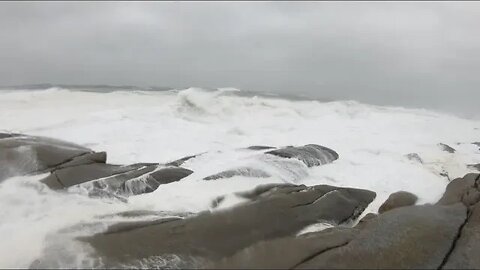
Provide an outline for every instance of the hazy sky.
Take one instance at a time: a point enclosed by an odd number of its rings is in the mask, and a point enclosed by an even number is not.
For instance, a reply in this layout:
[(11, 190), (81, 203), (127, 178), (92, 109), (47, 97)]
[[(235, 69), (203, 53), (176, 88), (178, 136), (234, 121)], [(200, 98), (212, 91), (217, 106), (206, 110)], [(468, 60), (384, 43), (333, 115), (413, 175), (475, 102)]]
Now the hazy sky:
[(153, 85), (178, 87), (189, 86), (218, 87), (231, 86), (243, 89), (285, 92), (331, 98), (353, 99), (380, 104), (394, 104), (465, 110), (480, 110), (478, 103), (480, 99), (480, 2), (245, 2), (0, 2), (0, 85), (41, 83), (138, 85), (143, 86)]

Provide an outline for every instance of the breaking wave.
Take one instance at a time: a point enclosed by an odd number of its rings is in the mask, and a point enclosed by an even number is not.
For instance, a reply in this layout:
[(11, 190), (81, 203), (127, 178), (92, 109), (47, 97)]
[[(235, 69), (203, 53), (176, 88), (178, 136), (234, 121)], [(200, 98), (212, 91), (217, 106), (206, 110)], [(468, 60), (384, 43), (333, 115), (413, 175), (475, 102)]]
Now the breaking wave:
[[(143, 89), (120, 89), (116, 91), (81, 91), (55, 87), (43, 90), (14, 90), (0, 91), (0, 131), (16, 132), (51, 137), (73, 142), (100, 151), (107, 151), (109, 163), (169, 162), (185, 156), (202, 153), (181, 165), (195, 172), (180, 181), (162, 185), (154, 192), (130, 197), (125, 201), (108, 198), (89, 198), (80, 186), (64, 192), (53, 192), (38, 181), (42, 176), (12, 177), (0, 183), (0, 233), (4, 236), (0, 245), (0, 258), (0, 265), (4, 267), (90, 267), (100, 263), (91, 260), (88, 247), (73, 239), (80, 235), (86, 235), (103, 230), (112, 222), (139, 220), (148, 216), (135, 217), (119, 216), (114, 214), (127, 211), (150, 211), (156, 215), (170, 216), (212, 210), (212, 201), (219, 196), (227, 196), (220, 206), (225, 208), (245, 201), (233, 193), (249, 190), (259, 185), (268, 183), (325, 184), (371, 189), (377, 193), (377, 197), (366, 212), (375, 211), (390, 193), (400, 190), (410, 191), (420, 198), (419, 203), (436, 201), (443, 192), (449, 178), (459, 177), (473, 170), (465, 165), (480, 162), (480, 151), (472, 142), (480, 140), (480, 126), (477, 122), (427, 110), (376, 106), (350, 101), (321, 102), (317, 100), (293, 99), (274, 97), (232, 89), (212, 89), (191, 88), (182, 90), (150, 91)], [(262, 155), (267, 149), (254, 150), (245, 148), (253, 145), (276, 146), (319, 144), (335, 150), (341, 156), (335, 162), (311, 169), (299, 160), (278, 158), (272, 155)], [(135, 267), (171, 266), (180, 263), (177, 257), (140, 261)], [(453, 154), (443, 151), (437, 146), (440, 141), (458, 150)], [(127, 185), (131, 191), (145, 183), (139, 178)], [(209, 181), (203, 179), (223, 172), (228, 176)], [(421, 158), (421, 162), (409, 158), (413, 152)], [(41, 257), (43, 264), (34, 264)], [(60, 265), (47, 264), (59, 261)]]

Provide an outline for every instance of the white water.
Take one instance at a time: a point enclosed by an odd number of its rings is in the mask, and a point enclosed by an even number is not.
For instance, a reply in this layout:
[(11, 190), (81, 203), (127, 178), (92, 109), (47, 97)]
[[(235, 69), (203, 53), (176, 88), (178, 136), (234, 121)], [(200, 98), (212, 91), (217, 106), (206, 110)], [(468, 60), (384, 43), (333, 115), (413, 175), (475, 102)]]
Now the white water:
[[(107, 151), (109, 163), (166, 162), (197, 153), (208, 152), (185, 163), (194, 173), (181, 181), (161, 186), (153, 193), (131, 197), (127, 204), (110, 200), (93, 199), (74, 192), (53, 192), (38, 182), (39, 176), (10, 178), (0, 184), (0, 268), (29, 267), (34, 260), (48, 256), (55, 247), (59, 257), (76, 254), (59, 266), (88, 265), (85, 247), (61, 231), (79, 224), (99, 222), (100, 225), (81, 228), (80, 232), (86, 234), (101, 228), (106, 220), (98, 216), (130, 210), (152, 210), (182, 212), (198, 212), (210, 208), (212, 200), (221, 195), (229, 195), (221, 207), (227, 207), (243, 201), (231, 193), (251, 189), (260, 184), (275, 182), (290, 182), (309, 185), (326, 184), (364, 188), (377, 192), (377, 198), (366, 211), (376, 211), (390, 193), (401, 190), (409, 191), (420, 197), (419, 203), (435, 202), (443, 192), (448, 180), (439, 174), (445, 170), (452, 179), (471, 171), (465, 165), (480, 162), (480, 151), (471, 142), (480, 141), (480, 122), (423, 110), (373, 106), (350, 101), (343, 101), (323, 103), (316, 101), (294, 101), (261, 97), (244, 97), (233, 94), (238, 90), (226, 88), (215, 92), (192, 88), (178, 92), (117, 92), (105, 93), (70, 91), (63, 89), (52, 89), (40, 91), (0, 91), (0, 130), (52, 137), (80, 144), (98, 151)], [(278, 164), (257, 152), (239, 149), (253, 145), (269, 145), (273, 146), (302, 145), (311, 143), (318, 144), (334, 149), (341, 157), (331, 164), (309, 169), (294, 160)], [(221, 171), (247, 165), (262, 168), (274, 176), (267, 178), (236, 177), (212, 181), (202, 181), (201, 178)], [(440, 142), (448, 144), (458, 150), (453, 154), (441, 151), (436, 144)], [(425, 164), (408, 160), (405, 155), (412, 152), (419, 153)]]

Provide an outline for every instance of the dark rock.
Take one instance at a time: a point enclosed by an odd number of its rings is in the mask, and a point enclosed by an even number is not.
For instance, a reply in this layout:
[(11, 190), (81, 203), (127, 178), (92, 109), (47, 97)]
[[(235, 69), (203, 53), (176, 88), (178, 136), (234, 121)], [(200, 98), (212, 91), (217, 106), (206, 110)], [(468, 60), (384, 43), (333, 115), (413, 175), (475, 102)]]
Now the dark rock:
[(13, 133), (0, 133), (0, 139), (9, 138), (14, 137), (21, 136), (21, 134)]
[(405, 156), (410, 160), (415, 161), (421, 164), (423, 164), (423, 161), (420, 156), (416, 153), (410, 153)]
[(470, 210), (468, 221), (465, 222), (463, 227), (459, 233), (459, 237), (452, 249), (452, 251), (443, 268), (446, 269), (480, 269), (480, 257), (478, 253), (480, 249), (480, 203), (476, 203)]
[(165, 184), (178, 181), (188, 176), (193, 173), (193, 171), (188, 169), (182, 168), (177, 168), (173, 167), (175, 168), (164, 168), (156, 171), (149, 175), (152, 177), (158, 182), (161, 184)]
[[(137, 170), (143, 167), (143, 166), (134, 165), (126, 166), (98, 163), (91, 164), (88, 164), (65, 168), (60, 169), (55, 171), (50, 175), (40, 181), (55, 190), (59, 187), (65, 188), (80, 184), (97, 179), (104, 178), (119, 174)], [(140, 176), (148, 171), (142, 171), (142, 173), (133, 177)], [(156, 168), (152, 166), (148, 170), (152, 171)], [(129, 179), (133, 176), (129, 176), (127, 178)]]
[(215, 208), (219, 206), (225, 199), (225, 196), (220, 196), (216, 198), (211, 202), (211, 208)]
[(308, 167), (317, 166), (333, 162), (334, 160), (338, 159), (339, 155), (331, 149), (318, 145), (313, 144), (309, 144), (304, 146), (298, 147), (293, 147), (291, 146), (279, 149), (266, 152), (268, 154), (277, 156), (285, 158), (294, 158), (298, 159), (307, 165)]
[(367, 224), (378, 217), (378, 214), (372, 213), (368, 213), (361, 219), (360, 219), (355, 227), (357, 229), (363, 229), (366, 225)]
[(123, 233), (137, 229), (141, 227), (144, 227), (157, 225), (169, 222), (182, 220), (182, 218), (176, 217), (170, 217), (168, 218), (161, 218), (153, 220), (128, 221), (117, 223), (109, 227), (108, 230), (107, 234)]
[(134, 165), (130, 165), (133, 169), (129, 171), (113, 175), (102, 179), (96, 180), (83, 184), (85, 186), (92, 186), (95, 188), (106, 190), (110, 192), (124, 196), (135, 195), (154, 191), (160, 184), (154, 179), (147, 175), (152, 172), (158, 168), (158, 165), (148, 165), (144, 166), (142, 165), (136, 164)]
[(480, 147), (480, 142), (473, 142), (472, 144), (476, 145), (476, 146)]
[(417, 196), (409, 192), (404, 191), (400, 191), (398, 192), (392, 193), (388, 198), (380, 207), (378, 211), (378, 213), (382, 213), (396, 208), (401, 207), (413, 205), (415, 204), (418, 198)]
[[(115, 197), (120, 194), (127, 195), (150, 192), (156, 189), (159, 185), (176, 181), (192, 173), (192, 171), (181, 168), (166, 168), (155, 171), (158, 167), (159, 163), (139, 163), (126, 166), (106, 164), (106, 152), (94, 152), (88, 148), (64, 141), (43, 137), (18, 134), (0, 133), (0, 181), (13, 176), (48, 172), (52, 173), (40, 181), (53, 189), (63, 189), (91, 181), (90, 197)], [(137, 178), (145, 175), (144, 179)]]
[(202, 213), (194, 217), (160, 223), (142, 224), (134, 228), (129, 226), (128, 231), (115, 229), (114, 231), (108, 230), (104, 233), (81, 239), (92, 245), (100, 256), (106, 267), (113, 267), (136, 260), (171, 254), (196, 258), (200, 258), (200, 261), (220, 258), (233, 255), (236, 251), (261, 241), (293, 235), (305, 227), (323, 220), (338, 224), (355, 217), (374, 199), (375, 193), (365, 190), (333, 187), (321, 185), (312, 187), (303, 187), (301, 191), (293, 192), (281, 192), (282, 188), (250, 203), (243, 204), (228, 210)]
[(55, 170), (70, 167), (81, 165), (85, 165), (95, 163), (106, 163), (107, 157), (107, 156), (106, 152), (94, 152), (92, 153), (86, 153), (82, 155), (75, 157), (71, 160), (61, 164), (61, 165), (55, 167)]
[(466, 166), (470, 169), (474, 169), (480, 171), (480, 163), (476, 164), (470, 164)]
[(360, 221), (359, 219), (359, 224), (361, 224), (369, 221), (376, 218), (378, 215), (374, 213), (370, 213), (366, 214)]
[(314, 255), (330, 249), (348, 244), (354, 237), (357, 232), (355, 229), (346, 229), (336, 228), (328, 231), (328, 229), (318, 233), (310, 233), (294, 237), (277, 238), (270, 241), (263, 241), (244, 249), (230, 257), (224, 258), (214, 263), (208, 264), (202, 268), (209, 269), (291, 269)]
[(451, 180), (450, 176), (449, 176), (447, 171), (443, 170), (438, 174), (441, 176), (447, 178), (448, 181), (452, 181)]
[[(125, 196), (141, 194), (151, 192), (157, 189), (159, 185), (178, 181), (194, 172), (185, 168), (175, 167), (158, 169), (159, 164), (141, 163), (126, 166), (98, 163), (88, 164), (59, 169), (40, 181), (53, 189), (61, 189), (70, 187), (81, 184), (89, 185), (95, 196), (110, 193)], [(103, 189), (106, 193), (99, 191)]]
[(462, 198), (462, 203), (467, 206), (471, 206), (475, 204), (480, 201), (480, 192), (478, 188), (478, 187), (475, 189), (473, 188), (466, 191)]
[(92, 189), (88, 194), (89, 197), (94, 198), (106, 198), (118, 200), (124, 203), (127, 203), (128, 201), (128, 200), (122, 197), (102, 189)]
[[(307, 187), (304, 185), (296, 185), (288, 183), (275, 183), (271, 184), (260, 185), (251, 190), (240, 192), (233, 193), (237, 196), (251, 201), (255, 201), (262, 197), (267, 197), (274, 193), (280, 194), (281, 193), (287, 193), (299, 191), (303, 190)], [(218, 207), (224, 200), (226, 196), (220, 196), (215, 199), (211, 202), (211, 207), (214, 208)]]
[(242, 268), (323, 269), (332, 268), (349, 269), (353, 268), (364, 269), (413, 269), (476, 269), (480, 268), (480, 260), (478, 254), (480, 247), (480, 197), (479, 192), (480, 174), (468, 174), (464, 177), (456, 179), (449, 183), (444, 195), (436, 205), (408, 206), (393, 209), (378, 215), (366, 215), (355, 228), (346, 228), (336, 227), (295, 237), (287, 237), (263, 241), (237, 252), (233, 256), (225, 257), (212, 264), (207, 264), (207, 268)]
[(98, 217), (101, 218), (108, 218), (117, 217), (132, 218), (150, 216), (158, 216), (161, 212), (162, 211), (143, 210), (129, 210), (131, 211), (126, 211), (117, 213), (115, 214), (111, 214), (100, 216)]
[(448, 184), (445, 192), (441, 198), (437, 203), (437, 205), (444, 205), (453, 204), (459, 202), (463, 202), (467, 207), (477, 202), (475, 201), (471, 201), (471, 196), (465, 196), (465, 194), (475, 194), (478, 190), (477, 188), (480, 175), (478, 174), (471, 173), (466, 175), (462, 178), (458, 178), (453, 180)]
[(253, 146), (247, 147), (247, 149), (252, 150), (264, 150), (273, 149), (276, 147), (266, 146), (255, 145)]
[(283, 193), (287, 193), (299, 191), (303, 190), (307, 187), (304, 185), (296, 185), (288, 183), (275, 183), (271, 184), (267, 184), (258, 186), (252, 190), (234, 193), (237, 195), (244, 198), (251, 200), (256, 200), (260, 197), (267, 197), (274, 193), (278, 194)]
[(216, 268), (238, 268), (317, 269), (329, 269), (333, 268), (342, 269), (384, 269), (388, 268), (403, 269), (409, 268), (420, 269), (439, 268), (466, 217), (466, 207), (460, 204), (446, 206), (413, 206), (395, 209), (371, 219), (359, 228), (333, 228), (322, 231), (307, 234), (303, 237), (288, 237), (259, 243), (241, 251), (230, 257), (224, 258), (212, 266)]
[[(165, 168), (157, 170), (152, 173), (140, 178), (137, 177), (128, 179), (125, 181), (121, 180), (120, 182), (124, 181), (123, 182), (121, 189), (116, 191), (121, 193), (125, 195), (134, 195), (152, 192), (157, 189), (160, 185), (174, 182), (178, 181), (194, 172), (185, 168), (175, 167), (170, 168)], [(113, 182), (119, 182), (118, 179), (114, 179)]]
[(346, 245), (326, 251), (296, 266), (300, 269), (323, 268), (357, 268), (366, 269), (379, 268), (383, 269), (388, 268), (404, 269), (408, 268), (421, 269), (438, 268), (442, 263), (444, 258), (449, 251), (451, 244), (456, 238), (458, 230), (466, 218), (466, 208), (460, 204), (447, 206), (416, 206), (400, 208), (389, 211), (366, 224), (365, 228), (351, 241)]
[(178, 167), (182, 165), (183, 165), (183, 163), (191, 159), (203, 154), (203, 153), (199, 154), (184, 157), (171, 162), (164, 164), (167, 166), (174, 166)]
[(255, 177), (259, 178), (263, 178), (270, 177), (270, 175), (262, 170), (247, 167), (243, 167), (241, 168), (233, 169), (225, 171), (212, 175), (202, 178), (205, 180), (214, 180), (226, 178), (230, 178), (236, 176)]
[(445, 258), (443, 268), (450, 269), (476, 269), (480, 268), (480, 258), (478, 255), (478, 251), (480, 247), (480, 174), (467, 174), (466, 176), (454, 180), (447, 186), (447, 190), (438, 204), (447, 204), (458, 201), (468, 207), (468, 217), (458, 232), (457, 240), (452, 244), (450, 255)]
[(456, 151), (455, 149), (446, 144), (440, 143), (437, 145), (439, 146), (441, 150), (451, 153), (455, 153)]
[(8, 135), (3, 134), (0, 140), (0, 181), (9, 177), (49, 171), (82, 155), (94, 152), (90, 149), (71, 143), (46, 137), (30, 136), (20, 134)]

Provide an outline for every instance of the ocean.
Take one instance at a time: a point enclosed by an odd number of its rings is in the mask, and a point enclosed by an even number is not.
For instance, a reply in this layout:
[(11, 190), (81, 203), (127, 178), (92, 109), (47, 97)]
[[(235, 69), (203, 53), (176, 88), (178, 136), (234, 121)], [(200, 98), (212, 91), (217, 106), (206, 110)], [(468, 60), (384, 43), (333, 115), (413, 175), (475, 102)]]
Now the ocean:
[[(0, 183), (0, 255), (0, 266), (7, 268), (29, 267), (39, 258), (50, 267), (86, 267), (99, 265), (92, 250), (75, 238), (104, 230), (108, 225), (126, 218), (111, 215), (120, 212), (134, 210), (161, 211), (167, 216), (191, 215), (202, 211), (218, 211), (242, 203), (245, 199), (234, 196), (235, 192), (250, 190), (259, 185), (268, 183), (321, 184), (368, 189), (377, 192), (377, 197), (364, 213), (374, 212), (391, 193), (401, 190), (411, 192), (419, 197), (418, 204), (437, 202), (449, 181), (474, 170), (466, 165), (480, 163), (480, 149), (473, 142), (480, 141), (480, 122), (441, 112), (422, 109), (370, 105), (354, 101), (329, 101), (242, 91), (234, 88), (206, 89), (197, 88), (177, 89), (153, 89), (85, 87), (70, 89), (63, 87), (49, 87), (45, 89), (6, 89), (0, 91), (0, 131), (52, 137), (82, 145), (97, 151), (106, 151), (108, 163), (125, 164), (141, 162), (166, 163), (188, 155), (203, 154), (186, 162), (183, 166), (195, 172), (178, 182), (162, 185), (155, 192), (129, 197), (127, 203), (115, 200), (89, 198), (79, 187), (60, 192), (51, 190), (37, 180), (46, 175), (12, 177)], [(339, 154), (339, 159), (330, 164), (309, 168), (295, 159), (281, 162), (244, 148), (254, 145), (281, 146), (317, 144), (331, 148)], [(240, 176), (204, 182), (204, 177), (226, 170), (245, 167), (256, 168), (269, 172), (270, 177)], [(220, 209), (212, 210), (212, 201), (221, 196), (227, 196)], [(438, 143), (446, 144), (456, 149), (455, 153), (444, 152)], [(412, 153), (418, 154), (422, 162), (407, 157)]]

